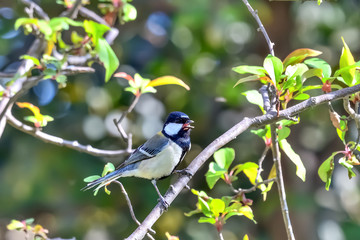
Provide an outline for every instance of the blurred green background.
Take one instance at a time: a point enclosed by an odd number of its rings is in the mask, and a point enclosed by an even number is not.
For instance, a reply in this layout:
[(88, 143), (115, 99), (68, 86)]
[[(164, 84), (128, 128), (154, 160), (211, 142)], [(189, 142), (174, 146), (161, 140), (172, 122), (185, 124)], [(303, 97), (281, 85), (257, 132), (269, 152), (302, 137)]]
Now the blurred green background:
[[(138, 9), (138, 19), (125, 25), (115, 24), (120, 33), (113, 46), (121, 64), (118, 70), (133, 74), (137, 72), (148, 79), (170, 74), (180, 78), (192, 87), (189, 92), (178, 86), (158, 86), (156, 95), (144, 94), (135, 109), (124, 121), (125, 130), (134, 134), (134, 147), (138, 146), (160, 129), (167, 114), (172, 111), (183, 111), (193, 119), (196, 127), (192, 134), (192, 149), (185, 159), (183, 168), (209, 143), (244, 117), (251, 117), (261, 114), (257, 107), (248, 103), (241, 93), (246, 90), (259, 88), (258, 83), (248, 83), (232, 88), (240, 76), (230, 69), (241, 64), (252, 65), (261, 65), (268, 52), (266, 43), (253, 18), (240, 0), (207, 1), (203, 0), (133, 0), (133, 4)], [(50, 237), (72, 238), (88, 240), (105, 240), (125, 238), (137, 227), (131, 219), (125, 199), (116, 185), (109, 187), (113, 192), (109, 197), (102, 190), (95, 198), (91, 191), (81, 192), (84, 177), (101, 173), (105, 162), (110, 161), (117, 164), (125, 159), (102, 159), (69, 149), (48, 144), (7, 126), (0, 143), (0, 239), (20, 239), (16, 233), (6, 231), (6, 225), (13, 219), (20, 220), (33, 217), (35, 222), (50, 230)], [(327, 107), (323, 105), (301, 114), (301, 124), (293, 126), (289, 141), (302, 159), (307, 170), (307, 179), (305, 183), (296, 177), (294, 165), (285, 157), (283, 163), (290, 214), (297, 239), (341, 240), (346, 239), (357, 239), (360, 234), (360, 204), (359, 177), (348, 180), (346, 170), (336, 166), (331, 190), (327, 192), (317, 174), (317, 168), (332, 152), (343, 148), (329, 119)], [(28, 101), (40, 107), (42, 113), (53, 116), (56, 120), (50, 123), (43, 131), (63, 138), (105, 149), (122, 149), (126, 147), (113, 124), (112, 119), (119, 116), (131, 103), (133, 96), (123, 90), (127, 85), (127, 81), (114, 78), (104, 85), (104, 70), (99, 64), (94, 64), (97, 73), (70, 77), (66, 88), (58, 90), (52, 81), (43, 81), (19, 101)], [(357, 61), (360, 54), (360, 29), (359, 0), (335, 1), (325, 2), (319, 6), (313, 1), (300, 2), (272, 1), (249, 1), (257, 10), (275, 46), (275, 54), (283, 60), (288, 53), (298, 48), (312, 48), (323, 52), (322, 57), (333, 66), (337, 67), (342, 46), (341, 35), (345, 38)], [(276, 188), (275, 186), (264, 203), (258, 191), (246, 196), (254, 200), (253, 208), (258, 225), (243, 217), (232, 217), (224, 227), (224, 237), (228, 240), (242, 239), (245, 233), (257, 240), (286, 239)], [(153, 228), (157, 231), (156, 239), (165, 239), (165, 231), (184, 239), (217, 239), (216, 229), (212, 225), (197, 223), (197, 215), (187, 219), (183, 213), (195, 209), (196, 197), (185, 189)], [(25, 53), (35, 37), (23, 35), (22, 30), (15, 31), (12, 26), (17, 18), (26, 16), (22, 2), (0, 0), (0, 72), (14, 72), (19, 65), (18, 57)], [(157, 196), (150, 182), (142, 179), (121, 179), (130, 196), (137, 216), (141, 221), (157, 203)], [(258, 161), (265, 146), (259, 138), (247, 131), (227, 145), (236, 149), (236, 163)], [(230, 189), (220, 181), (211, 192), (208, 188), (204, 176), (208, 166), (204, 166), (189, 183), (192, 188), (206, 191), (213, 197), (232, 194)], [(52, 17), (58, 16), (64, 9), (54, 1), (42, 0), (37, 2)], [(163, 194), (176, 176), (158, 182)], [(27, 111), (14, 106), (13, 114), (21, 119)], [(272, 164), (270, 154), (264, 163), (266, 176)], [(343, 112), (340, 101), (333, 104), (338, 112)], [(249, 183), (244, 179), (239, 180), (239, 186), (247, 187)], [(97, 11), (97, 1), (91, 1), (90, 9)], [(348, 138), (356, 138), (356, 131), (354, 125)], [(314, 90), (313, 95), (322, 94)]]

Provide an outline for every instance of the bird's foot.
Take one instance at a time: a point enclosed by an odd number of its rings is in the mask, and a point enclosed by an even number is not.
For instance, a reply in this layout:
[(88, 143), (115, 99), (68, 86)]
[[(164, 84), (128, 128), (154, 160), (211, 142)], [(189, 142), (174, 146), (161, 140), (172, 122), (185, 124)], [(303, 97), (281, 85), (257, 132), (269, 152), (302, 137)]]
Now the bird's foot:
[(159, 203), (160, 201), (163, 207), (164, 211), (167, 211), (169, 207), (170, 206), (162, 196), (160, 196), (159, 200), (158, 198)]
[(193, 174), (186, 168), (185, 168), (181, 170), (176, 170), (174, 171), (176, 174), (190, 176), (188, 177), (193, 177)]

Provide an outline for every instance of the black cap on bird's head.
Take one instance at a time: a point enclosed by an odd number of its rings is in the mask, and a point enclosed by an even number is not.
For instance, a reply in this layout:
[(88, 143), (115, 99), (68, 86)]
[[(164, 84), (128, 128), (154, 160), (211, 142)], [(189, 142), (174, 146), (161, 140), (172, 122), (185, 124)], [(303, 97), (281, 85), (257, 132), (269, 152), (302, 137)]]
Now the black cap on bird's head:
[(163, 132), (164, 134), (169, 136), (182, 135), (190, 132), (189, 130), (195, 127), (191, 125), (194, 121), (190, 120), (189, 116), (184, 113), (176, 111), (177, 112), (171, 112), (167, 118), (163, 128)]

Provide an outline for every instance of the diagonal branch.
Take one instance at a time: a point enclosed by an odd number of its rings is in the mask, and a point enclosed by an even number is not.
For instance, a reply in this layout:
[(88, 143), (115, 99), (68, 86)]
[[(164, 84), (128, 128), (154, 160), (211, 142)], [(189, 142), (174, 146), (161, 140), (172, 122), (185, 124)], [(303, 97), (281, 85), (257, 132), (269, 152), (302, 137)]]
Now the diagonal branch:
[[(342, 98), (346, 96), (360, 91), (360, 84), (355, 86), (332, 92), (311, 98), (279, 112), (278, 116), (273, 114), (267, 114), (251, 118), (245, 118), (216, 139), (210, 144), (191, 162), (187, 168), (190, 174), (188, 175), (181, 175), (164, 196), (165, 201), (170, 205), (173, 201), (180, 193), (183, 188), (187, 185), (191, 178), (199, 169), (213, 154), (217, 150), (251, 127), (261, 127), (267, 124), (275, 123), (280, 120), (296, 115), (304, 111), (324, 103)], [(142, 239), (145, 235), (147, 231), (157, 220), (163, 214), (161, 202), (160, 204), (159, 202), (142, 223), (127, 239), (129, 240)]]
[(33, 136), (45, 142), (60, 146), (66, 147), (95, 156), (102, 157), (115, 157), (129, 154), (133, 151), (128, 149), (124, 150), (104, 150), (95, 148), (89, 145), (83, 145), (75, 141), (71, 141), (60, 138), (43, 132), (39, 129), (29, 126), (16, 119), (9, 111), (6, 116), (8, 123), (15, 128), (23, 132)]

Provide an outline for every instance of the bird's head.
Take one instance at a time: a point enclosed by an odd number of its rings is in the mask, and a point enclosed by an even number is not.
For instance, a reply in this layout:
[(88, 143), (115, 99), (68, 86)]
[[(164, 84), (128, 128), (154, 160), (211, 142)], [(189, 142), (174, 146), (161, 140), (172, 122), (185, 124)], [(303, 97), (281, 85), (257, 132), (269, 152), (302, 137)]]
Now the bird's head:
[(181, 137), (185, 135), (189, 135), (190, 131), (190, 130), (195, 127), (191, 125), (194, 121), (190, 120), (189, 116), (184, 113), (180, 112), (171, 112), (168, 117), (164, 125), (163, 130), (163, 134), (164, 134), (170, 137)]

